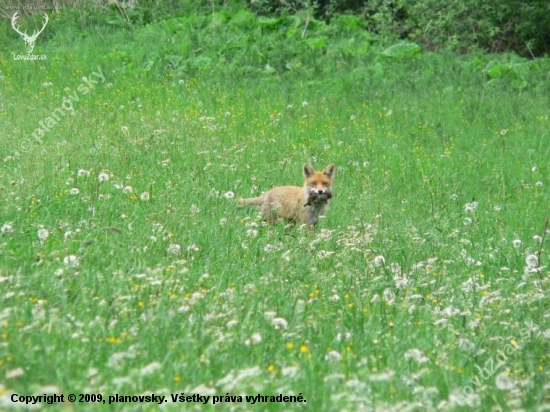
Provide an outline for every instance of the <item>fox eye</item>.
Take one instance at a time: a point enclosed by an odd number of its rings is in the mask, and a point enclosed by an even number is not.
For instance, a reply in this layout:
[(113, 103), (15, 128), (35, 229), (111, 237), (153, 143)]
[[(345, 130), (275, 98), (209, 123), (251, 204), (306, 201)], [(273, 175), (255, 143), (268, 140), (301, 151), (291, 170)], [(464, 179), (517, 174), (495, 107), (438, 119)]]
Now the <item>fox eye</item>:
[(326, 187), (328, 187), (328, 183), (327, 182), (323, 182), (323, 186)]

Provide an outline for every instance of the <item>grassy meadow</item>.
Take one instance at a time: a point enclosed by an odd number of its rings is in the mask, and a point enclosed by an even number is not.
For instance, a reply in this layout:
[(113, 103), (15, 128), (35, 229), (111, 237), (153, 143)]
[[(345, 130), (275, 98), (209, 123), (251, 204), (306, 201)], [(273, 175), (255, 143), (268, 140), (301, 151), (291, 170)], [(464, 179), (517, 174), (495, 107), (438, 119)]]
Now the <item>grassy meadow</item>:
[[(527, 60), (513, 55), (431, 53), (411, 43), (390, 43), (366, 32), (349, 15), (329, 25), (299, 15), (273, 19), (230, 10), (167, 19), (141, 27), (109, 26), (64, 10), (50, 15), (49, 25), (36, 42), (34, 53), (47, 55), (46, 61), (16, 60), (26, 46), (7, 20), (1, 21), (0, 68), (0, 377), (0, 410), (27, 409), (11, 395), (102, 394), (104, 402), (64, 403), (65, 410), (156, 410), (155, 403), (108, 403), (109, 395), (167, 395), (162, 410), (308, 410), (312, 411), (427, 410), (541, 411), (550, 409), (549, 235), (550, 199), (550, 59)], [(328, 215), (312, 234), (300, 227), (264, 226), (256, 209), (236, 209), (236, 198), (256, 195), (280, 184), (302, 185), (302, 165), (309, 161), (318, 169), (336, 163), (334, 195)], [(247, 402), (245, 395), (302, 395), (305, 402)], [(171, 394), (220, 396), (217, 405), (172, 402)], [(40, 404), (43, 409), (59, 410), (59, 405)]]

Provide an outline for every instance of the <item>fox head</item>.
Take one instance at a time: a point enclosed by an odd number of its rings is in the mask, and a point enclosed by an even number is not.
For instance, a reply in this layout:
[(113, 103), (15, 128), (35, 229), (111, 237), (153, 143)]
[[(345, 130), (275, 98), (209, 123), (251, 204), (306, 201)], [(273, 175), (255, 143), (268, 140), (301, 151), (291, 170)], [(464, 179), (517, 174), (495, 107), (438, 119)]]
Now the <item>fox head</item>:
[(320, 196), (320, 200), (328, 200), (332, 195), (332, 183), (335, 171), (335, 165), (331, 164), (326, 167), (322, 172), (314, 170), (310, 164), (304, 164), (303, 169), (305, 180), (305, 186), (306, 194), (311, 197), (312, 196), (316, 198)]

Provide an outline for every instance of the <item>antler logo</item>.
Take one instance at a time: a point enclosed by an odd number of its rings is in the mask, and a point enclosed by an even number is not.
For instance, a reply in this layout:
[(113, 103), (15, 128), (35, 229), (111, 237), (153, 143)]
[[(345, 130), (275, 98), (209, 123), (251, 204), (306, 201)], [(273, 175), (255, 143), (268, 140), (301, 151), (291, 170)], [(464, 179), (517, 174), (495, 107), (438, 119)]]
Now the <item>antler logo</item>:
[(26, 30), (23, 32), (20, 31), (19, 26), (16, 26), (16, 20), (18, 17), (18, 12), (16, 12), (11, 19), (11, 23), (14, 30), (21, 35), (23, 39), (27, 44), (26, 48), (28, 54), (31, 54), (33, 51), (36, 39), (45, 28), (49, 20), (48, 16), (49, 15), (45, 14), (45, 19), (42, 28), (38, 31), (34, 31), (31, 36), (27, 35)]

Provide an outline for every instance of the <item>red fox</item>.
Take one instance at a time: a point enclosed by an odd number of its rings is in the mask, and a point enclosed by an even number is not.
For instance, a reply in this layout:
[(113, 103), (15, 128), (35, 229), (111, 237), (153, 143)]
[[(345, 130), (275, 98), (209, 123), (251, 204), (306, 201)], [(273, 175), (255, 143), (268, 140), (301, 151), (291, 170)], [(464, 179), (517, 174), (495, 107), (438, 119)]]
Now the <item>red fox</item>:
[(317, 224), (320, 216), (325, 215), (328, 207), (329, 201), (332, 197), (332, 184), (335, 172), (335, 165), (331, 164), (326, 167), (323, 172), (315, 171), (311, 165), (306, 164), (302, 167), (305, 178), (305, 182), (303, 187), (291, 186), (282, 186), (276, 187), (263, 194), (258, 197), (245, 199), (239, 199), (238, 204), (241, 207), (251, 205), (261, 206), (261, 213), (267, 223), (272, 224), (279, 219), (305, 224), (311, 227)]

